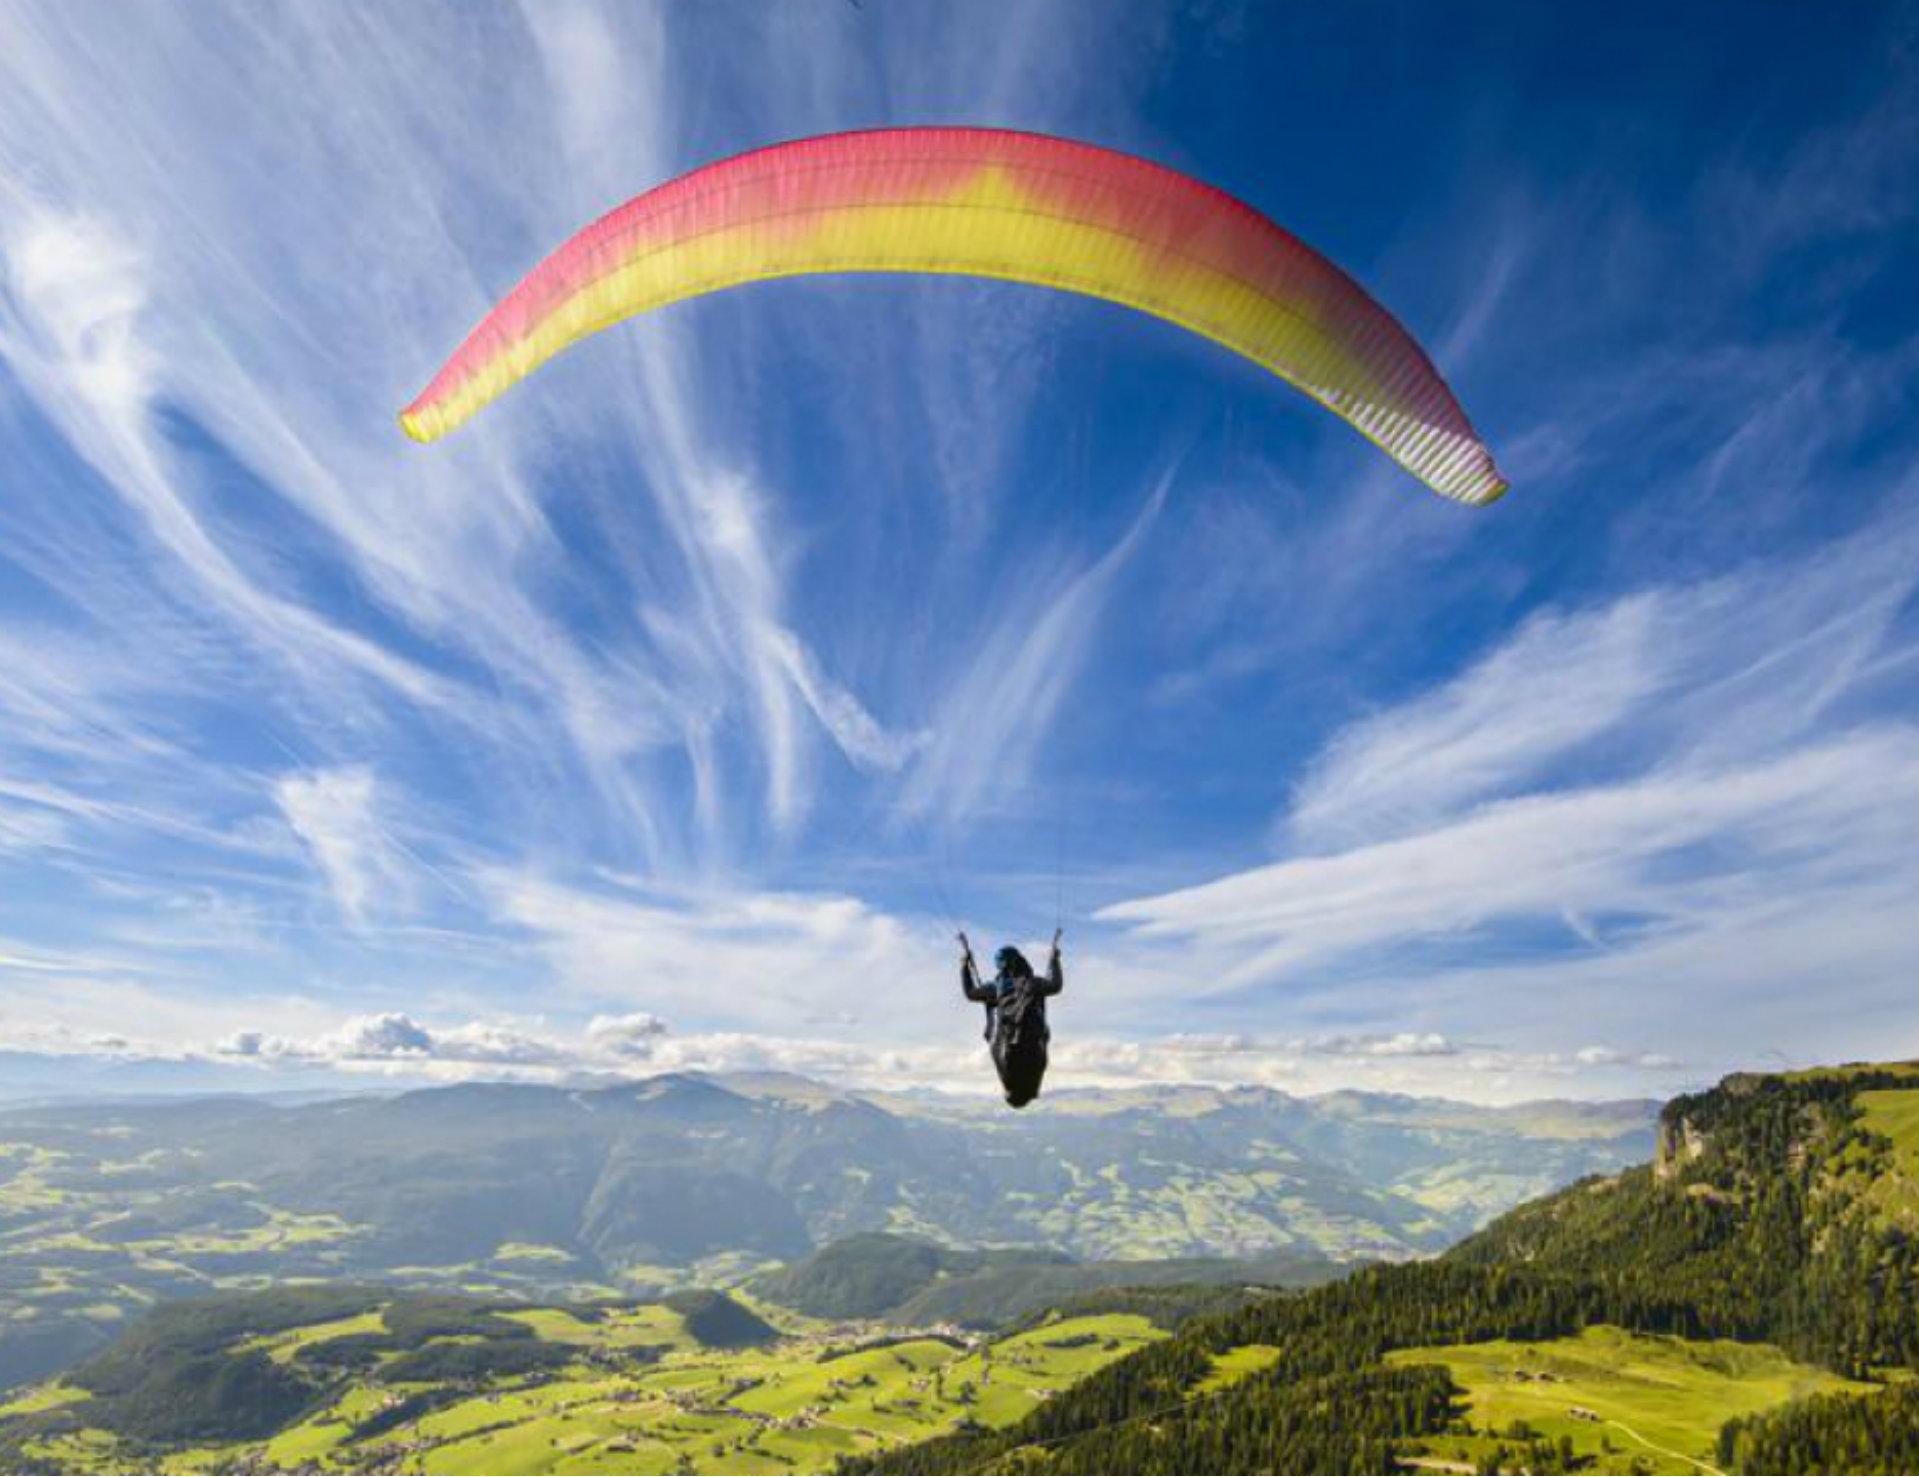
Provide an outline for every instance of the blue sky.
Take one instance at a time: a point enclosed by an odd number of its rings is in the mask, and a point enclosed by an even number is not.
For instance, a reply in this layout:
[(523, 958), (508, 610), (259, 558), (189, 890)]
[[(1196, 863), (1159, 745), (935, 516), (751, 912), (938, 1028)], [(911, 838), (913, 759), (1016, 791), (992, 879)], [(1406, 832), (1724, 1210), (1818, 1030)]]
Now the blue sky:
[[(952, 988), (951, 927), (1038, 943), (1062, 915), (1072, 951), (1055, 1068), (1059, 1085), (1189, 1080), (1513, 1096), (1661, 1092), (1735, 1067), (1919, 1052), (1919, 432), (1919, 11), (1890, 5), (1732, 7), (791, 3), (113, 7), (0, 3), (0, 1083), (179, 1079), (245, 1085), (778, 1066), (870, 1084), (980, 1085), (976, 1022)], [(681, 170), (766, 142), (836, 129), (941, 122), (1043, 129), (1146, 155), (1235, 191), (1350, 269), (1432, 349), (1515, 485), (1485, 512), (1432, 499), (1332, 417), (1208, 343), (1118, 308), (1006, 284), (812, 278), (715, 295), (599, 336), (437, 447), (407, 443), (392, 418), (493, 299), (584, 220)]]

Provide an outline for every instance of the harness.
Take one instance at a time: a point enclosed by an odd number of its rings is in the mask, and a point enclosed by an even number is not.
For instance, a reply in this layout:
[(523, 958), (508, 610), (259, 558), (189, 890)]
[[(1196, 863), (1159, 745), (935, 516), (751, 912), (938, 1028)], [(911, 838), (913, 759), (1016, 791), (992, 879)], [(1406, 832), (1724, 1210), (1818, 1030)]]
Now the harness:
[(995, 1048), (1009, 1053), (1032, 1047), (1044, 1047), (1050, 1039), (1050, 1030), (1046, 1021), (1043, 999), (1038, 993), (1035, 979), (1023, 978), (1002, 989), (998, 997), (988, 1008), (986, 1038)]

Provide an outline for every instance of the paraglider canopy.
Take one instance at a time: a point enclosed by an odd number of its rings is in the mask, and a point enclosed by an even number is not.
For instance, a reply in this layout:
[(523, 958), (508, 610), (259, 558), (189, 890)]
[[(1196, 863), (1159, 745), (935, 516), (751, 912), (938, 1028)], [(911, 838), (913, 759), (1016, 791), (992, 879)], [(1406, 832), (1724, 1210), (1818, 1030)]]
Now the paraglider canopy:
[(492, 310), (399, 418), (408, 434), (423, 442), (443, 437), (570, 344), (625, 318), (718, 289), (764, 279), (812, 273), (881, 272), (962, 274), (1027, 282), (1118, 302), (1181, 325), (1260, 364), (1341, 416), (1439, 494), (1475, 505), (1491, 502), (1508, 486), (1447, 385), (1409, 333), (1345, 273), (1253, 208), (1187, 175), (1104, 148), (1043, 135), (977, 128), (906, 128), (822, 136), (761, 149), (695, 170), (631, 200), (562, 244)]

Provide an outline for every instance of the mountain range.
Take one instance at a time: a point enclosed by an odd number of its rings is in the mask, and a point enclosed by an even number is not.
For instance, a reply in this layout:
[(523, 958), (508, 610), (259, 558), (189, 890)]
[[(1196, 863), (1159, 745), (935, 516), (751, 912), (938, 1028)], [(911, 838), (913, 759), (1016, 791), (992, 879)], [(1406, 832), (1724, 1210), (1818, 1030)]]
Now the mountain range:
[(127, 1316), (158, 1299), (297, 1279), (376, 1279), (533, 1295), (600, 1298), (699, 1282), (724, 1284), (856, 1232), (887, 1230), (953, 1246), (1018, 1246), (1096, 1262), (1290, 1255), (1297, 1261), (1411, 1257), (1436, 1250), (1533, 1193), (1644, 1158), (1652, 1150), (1655, 1104), (1547, 1102), (1500, 1108), (1354, 1092), (1305, 1099), (1266, 1089), (1175, 1088), (1061, 1094), (1025, 1115), (958, 1098), (847, 1093), (796, 1077), (668, 1076), (602, 1089), (478, 1084), (311, 1102), (246, 1098), (44, 1103), (0, 1111), (0, 1388), (57, 1367), (109, 1338)]

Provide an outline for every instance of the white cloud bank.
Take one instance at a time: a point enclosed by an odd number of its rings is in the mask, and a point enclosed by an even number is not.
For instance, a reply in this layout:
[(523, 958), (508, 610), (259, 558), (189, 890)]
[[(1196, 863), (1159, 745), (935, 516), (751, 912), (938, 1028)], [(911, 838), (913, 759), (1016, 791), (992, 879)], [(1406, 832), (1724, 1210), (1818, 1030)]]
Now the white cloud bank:
[[(649, 1013), (594, 1018), (584, 1030), (566, 1031), (536, 1022), (496, 1020), (432, 1027), (405, 1013), (386, 1012), (347, 1020), (334, 1029), (303, 1038), (245, 1029), (183, 1056), (277, 1069), (328, 1067), (344, 1076), (428, 1081), (509, 1080), (556, 1083), (644, 1077), (674, 1072), (793, 1074), (851, 1088), (991, 1094), (997, 1090), (983, 1047), (967, 1032), (949, 1044), (926, 1046), (743, 1032), (678, 1033)], [(1434, 1033), (1301, 1037), (1178, 1035), (1149, 1042), (1101, 1037), (1066, 1038), (1055, 1051), (1050, 1090), (1158, 1085), (1269, 1086), (1297, 1092), (1351, 1087), (1505, 1101), (1525, 1096), (1631, 1090), (1647, 1078), (1670, 1084), (1681, 1080), (1685, 1065), (1654, 1051), (1594, 1045), (1561, 1052), (1531, 1052), (1452, 1040)], [(121, 1040), (121, 1053), (153, 1051)]]

